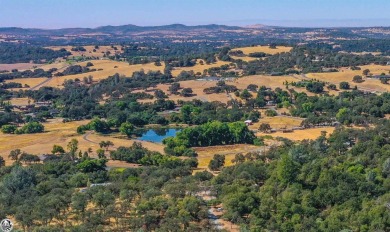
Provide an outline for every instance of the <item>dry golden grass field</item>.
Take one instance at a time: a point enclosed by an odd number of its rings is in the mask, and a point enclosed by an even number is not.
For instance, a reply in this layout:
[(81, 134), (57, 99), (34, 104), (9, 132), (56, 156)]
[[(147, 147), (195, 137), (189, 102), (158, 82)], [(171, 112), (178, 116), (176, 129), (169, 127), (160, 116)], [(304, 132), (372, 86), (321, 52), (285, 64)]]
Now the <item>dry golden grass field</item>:
[(259, 52), (263, 52), (267, 54), (273, 55), (278, 53), (287, 52), (291, 51), (292, 47), (282, 46), (277, 46), (276, 49), (272, 49), (268, 47), (270, 46), (256, 46), (252, 47), (244, 47), (232, 49), (232, 51), (241, 50), (245, 55), (249, 55), (249, 53)]
[(220, 61), (219, 59), (216, 63), (206, 64), (205, 61), (203, 65), (199, 64), (200, 60), (197, 60), (196, 65), (192, 67), (184, 67), (174, 68), (173, 72), (172, 70), (172, 75), (176, 77), (177, 76), (183, 71), (194, 71), (194, 73), (201, 72), (199, 73), (203, 74), (203, 71), (206, 69), (217, 67), (221, 67), (223, 65), (230, 64), (230, 62)]
[[(87, 140), (83, 139), (84, 135), (77, 134), (76, 130), (78, 126), (88, 123), (88, 120), (63, 123), (61, 119), (54, 119), (44, 123), (45, 129), (45, 133), (33, 134), (27, 134), (17, 135), (0, 133), (0, 154), (6, 161), (6, 165), (12, 164), (12, 161), (8, 157), (10, 151), (16, 149), (21, 149), (21, 150), (31, 154), (41, 154), (50, 153), (54, 144), (61, 145), (66, 149), (66, 146), (70, 140), (75, 139), (79, 140), (79, 150), (86, 151), (91, 147), (93, 151), (92, 157), (99, 147), (98, 142), (109, 140), (113, 142), (115, 147), (124, 146), (131, 146), (135, 140), (132, 140), (109, 137), (93, 134), (87, 136)], [(155, 151), (163, 152), (163, 145), (141, 141), (142, 144), (149, 149)]]
[(260, 122), (254, 123), (248, 127), (252, 130), (258, 130), (259, 126), (263, 123), (267, 123), (270, 124), (271, 128), (274, 129), (279, 129), (283, 128), (290, 129), (293, 127), (297, 127), (300, 126), (300, 125), (303, 120), (304, 119), (285, 117), (280, 116), (277, 116), (273, 117), (263, 117), (259, 119), (259, 121)]
[(13, 69), (17, 69), (21, 71), (24, 70), (31, 69), (35, 67), (39, 67), (43, 65), (39, 64), (29, 63), (16, 63), (14, 64), (0, 64), (0, 70), (4, 70), (11, 71)]
[[(12, 98), (10, 101), (11, 104), (15, 106), (28, 105), (29, 101), (29, 99), (27, 98)], [(30, 103), (33, 103), (33, 100), (30, 100)]]
[[(184, 81), (180, 82), (181, 88), (192, 88), (194, 96), (188, 97), (183, 97), (179, 95), (172, 95), (174, 94), (169, 95), (169, 99), (174, 101), (181, 100), (189, 101), (193, 99), (198, 99), (204, 101), (219, 101), (225, 103), (230, 99), (227, 95), (226, 93), (214, 94), (206, 94), (202, 91), (206, 88), (208, 88), (216, 85), (216, 81), (206, 81), (190, 80), (188, 81)], [(153, 90), (157, 89), (161, 89), (163, 91), (167, 94), (169, 94), (168, 87), (169, 89), (169, 85), (165, 84), (160, 84), (153, 88), (149, 88), (148, 91), (153, 91)], [(156, 99), (147, 99), (145, 100), (140, 100), (140, 102), (152, 102)]]
[(344, 68), (339, 71), (341, 72), (327, 73), (312, 73), (305, 75), (309, 78), (313, 78), (319, 80), (333, 83), (337, 84), (343, 81), (349, 82), (352, 87), (356, 85), (359, 88), (363, 88), (368, 90), (381, 91), (379, 92), (386, 91), (390, 91), (390, 85), (381, 84), (380, 80), (369, 78), (363, 78), (365, 81), (361, 83), (355, 83), (351, 81), (355, 75), (362, 75), (363, 70), (368, 69), (374, 75), (378, 75), (382, 73), (388, 74), (390, 70), (390, 66), (372, 65), (366, 65), (364, 66), (360, 66), (362, 70), (352, 70)]
[(72, 51), (70, 50), (74, 47), (72, 46), (55, 46), (45, 47), (54, 50), (59, 50), (63, 48), (72, 53), (72, 56), (80, 56), (93, 57), (97, 57), (101, 58), (106, 52), (110, 52), (111, 55), (118, 53), (122, 53), (121, 48), (123, 47), (119, 45), (115, 45), (114, 47), (118, 47), (117, 48), (116, 52), (111, 46), (99, 46), (99, 48), (94, 52), (93, 50), (95, 49), (94, 46), (82, 46), (87, 50), (83, 52), (79, 51)]
[[(142, 68), (145, 72), (150, 71), (159, 71), (163, 72), (165, 65), (159, 66), (155, 66), (154, 63), (131, 65), (125, 62), (121, 62), (109, 60), (93, 60), (89, 61), (81, 62), (77, 63), (72, 63), (72, 65), (78, 65), (85, 66), (89, 62), (95, 64), (90, 68), (98, 70), (93, 72), (80, 74), (63, 76), (59, 77), (54, 77), (49, 81), (42, 86), (56, 87), (61, 88), (65, 80), (74, 80), (77, 78), (81, 80), (85, 77), (91, 75), (95, 81), (99, 81), (115, 74), (115, 73), (119, 73), (120, 75), (131, 76), (133, 72), (142, 70)], [(211, 64), (206, 64), (202, 65), (198, 63), (193, 67), (188, 67), (176, 68), (172, 71), (172, 75), (175, 76), (179, 75), (181, 71), (194, 71), (195, 73), (199, 72), (203, 73), (203, 70), (213, 67), (219, 67), (226, 64), (229, 64), (229, 62), (218, 61), (218, 62)], [(7, 82), (14, 82), (18, 83), (27, 84), (33, 87), (41, 83), (48, 78), (18, 78), (11, 80), (7, 80)], [(56, 68), (60, 71), (62, 71), (67, 67), (71, 65), (64, 61), (58, 61), (51, 64), (46, 64), (39, 67), (45, 70), (48, 70), (52, 68)]]
[[(232, 98), (236, 98), (233, 93), (227, 95), (226, 93), (212, 94), (206, 94), (202, 91), (206, 88), (212, 87), (216, 85), (217, 81), (195, 80), (191, 80), (187, 81), (180, 81), (181, 88), (192, 88), (194, 96), (184, 98), (179, 95), (169, 95), (169, 99), (174, 101), (181, 100), (186, 100), (198, 99), (204, 101), (219, 101), (225, 103), (232, 99)], [(278, 87), (284, 89), (286, 89), (282, 82), (288, 81), (290, 82), (295, 81), (298, 79), (291, 76), (272, 76), (256, 75), (254, 76), (249, 76), (238, 78), (232, 81), (226, 81), (226, 84), (233, 85), (240, 89), (245, 89), (250, 84), (255, 84), (259, 86), (265, 86), (274, 89)], [(167, 94), (169, 94), (168, 90), (169, 86), (168, 84), (160, 84), (155, 88), (150, 88), (147, 90), (151, 92), (156, 89), (160, 89)], [(140, 100), (140, 102), (153, 102), (155, 99), (148, 99), (146, 100)], [(297, 89), (297, 91), (306, 92), (306, 89)]]
[(198, 168), (202, 170), (207, 169), (209, 163), (212, 158), (213, 158), (214, 154), (218, 154), (225, 155), (225, 166), (229, 166), (233, 165), (232, 161), (237, 153), (245, 153), (257, 151), (262, 151), (264, 148), (252, 145), (244, 144), (238, 144), (234, 145), (217, 146), (205, 147), (197, 147), (193, 149), (198, 153)]
[(33, 87), (43, 82), (49, 78), (43, 77), (41, 78), (18, 78), (10, 80), (7, 80), (5, 81), (6, 83), (13, 82), (22, 84), (24, 86), (26, 84), (30, 86), (31, 87)]
[(335, 129), (334, 127), (325, 127), (321, 128), (314, 128), (302, 130), (295, 130), (294, 132), (288, 133), (279, 132), (271, 133), (262, 133), (260, 132), (256, 133), (256, 136), (264, 136), (269, 135), (273, 137), (273, 138), (280, 137), (286, 138), (295, 141), (300, 141), (306, 139), (310, 139), (314, 140), (320, 136), (322, 131), (326, 131), (328, 136), (331, 132), (332, 134)]
[[(54, 77), (51, 81), (47, 82), (44, 86), (58, 87), (61, 88), (63, 83), (67, 80), (74, 80), (77, 78), (81, 80), (85, 77), (91, 75), (94, 81), (99, 81), (113, 75), (117, 73), (121, 75), (124, 75), (128, 77), (132, 75), (134, 71), (139, 71), (143, 69), (145, 72), (150, 71), (163, 71), (164, 66), (155, 66), (154, 63), (130, 65), (128, 63), (109, 60), (93, 60), (88, 62), (91, 62), (95, 65), (90, 68), (93, 69), (97, 69), (97, 71), (87, 73), (57, 77)], [(78, 65), (85, 66), (87, 62), (80, 62)]]

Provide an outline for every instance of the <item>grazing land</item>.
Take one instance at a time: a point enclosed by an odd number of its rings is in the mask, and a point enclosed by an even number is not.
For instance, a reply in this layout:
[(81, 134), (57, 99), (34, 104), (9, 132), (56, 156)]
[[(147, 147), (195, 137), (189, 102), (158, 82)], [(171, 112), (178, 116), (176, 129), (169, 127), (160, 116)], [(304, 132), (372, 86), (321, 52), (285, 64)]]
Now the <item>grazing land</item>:
[[(270, 125), (272, 129), (291, 129), (294, 127), (299, 127), (301, 124), (303, 120), (304, 119), (298, 118), (289, 117), (281, 116), (277, 116), (273, 117), (268, 117), (260, 118), (258, 123), (253, 123), (253, 125), (250, 125), (249, 128), (253, 130), (257, 130), (262, 123), (266, 123)], [(264, 110), (262, 114), (263, 116), (264, 114)]]
[(35, 67), (39, 67), (41, 66), (40, 64), (28, 63), (16, 63), (14, 64), (0, 64), (0, 70), (12, 71), (14, 69), (22, 70), (26, 70), (31, 69)]
[(319, 137), (323, 131), (327, 132), (327, 135), (330, 135), (336, 129), (333, 127), (325, 127), (321, 128), (315, 128), (299, 130), (295, 130), (291, 132), (284, 133), (280, 131), (272, 133), (263, 133), (259, 132), (255, 135), (260, 136), (265, 136), (270, 135), (274, 138), (280, 137), (295, 141), (309, 140), (313, 140)]
[[(6, 165), (11, 165), (13, 161), (11, 161), (8, 157), (10, 151), (16, 149), (20, 149), (25, 152), (32, 154), (50, 154), (53, 147), (53, 145), (60, 145), (66, 149), (67, 144), (73, 139), (77, 139), (79, 142), (79, 150), (86, 151), (91, 147), (93, 151), (92, 156), (96, 157), (96, 150), (99, 149), (99, 142), (108, 140), (113, 142), (115, 147), (124, 146), (130, 146), (137, 140), (131, 140), (124, 138), (119, 138), (111, 136), (109, 137), (96, 134), (89, 134), (85, 139), (85, 135), (81, 135), (76, 132), (77, 127), (88, 123), (88, 120), (78, 121), (63, 123), (61, 119), (54, 119), (44, 123), (45, 129), (45, 133), (35, 134), (18, 135), (8, 134), (0, 134), (0, 154), (6, 161)], [(160, 144), (142, 141), (137, 141), (141, 143), (147, 148), (154, 151), (163, 152), (163, 146)], [(119, 162), (111, 162), (118, 166)]]
[(203, 74), (203, 71), (210, 68), (220, 67), (223, 65), (227, 65), (231, 63), (229, 62), (227, 62), (218, 60), (217, 62), (209, 64), (206, 64), (206, 62), (203, 64), (200, 63), (201, 60), (199, 58), (196, 62), (195, 66), (191, 67), (182, 67), (174, 68), (172, 72), (172, 75), (176, 77), (177, 76), (183, 71), (193, 71), (195, 74), (199, 72), (199, 73)]
[(45, 81), (49, 79), (48, 78), (43, 77), (39, 78), (18, 78), (10, 80), (6, 80), (5, 82), (8, 83), (13, 82), (22, 84), (22, 86), (23, 86), (27, 85), (31, 87), (29, 88), (36, 86)]
[(119, 53), (121, 53), (122, 46), (118, 45), (106, 46), (98, 46), (96, 49), (95, 46), (88, 45), (90, 46), (81, 46), (87, 51), (72, 51), (72, 48), (74, 48), (74, 46), (53, 46), (45, 47), (53, 50), (57, 50), (64, 49), (72, 54), (70, 57), (80, 57), (82, 56), (87, 57), (91, 57), (102, 58), (108, 55), (113, 55)]
[[(166, 26), (142, 27), (133, 25), (49, 30), (14, 28), (0, 28), (0, 92), (0, 220), (6, 216), (12, 219), (17, 230), (24, 231), (185, 231), (291, 231), (390, 231), (388, 210), (390, 178), (389, 136), (390, 132), (390, 75), (389, 28), (290, 28), (265, 26), (237, 27), (218, 25), (189, 26), (175, 24)], [(145, 134), (159, 143), (140, 141), (136, 138)]]
[(208, 167), (208, 165), (215, 154), (225, 155), (225, 166), (231, 166), (235, 164), (232, 161), (237, 153), (245, 153), (243, 154), (250, 152), (259, 152), (263, 150), (262, 148), (256, 146), (245, 144), (238, 144), (234, 145), (217, 146), (205, 147), (197, 147), (193, 149), (198, 153), (198, 163), (199, 161), (198, 168), (206, 170)]

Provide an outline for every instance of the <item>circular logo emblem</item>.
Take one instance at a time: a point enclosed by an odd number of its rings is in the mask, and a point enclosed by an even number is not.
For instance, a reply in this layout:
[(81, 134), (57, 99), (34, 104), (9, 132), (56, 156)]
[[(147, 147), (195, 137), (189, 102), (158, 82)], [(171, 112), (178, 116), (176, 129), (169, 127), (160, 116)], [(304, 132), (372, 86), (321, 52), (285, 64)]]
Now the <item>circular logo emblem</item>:
[(13, 224), (11, 220), (7, 219), (5, 219), (0, 222), (0, 227), (1, 231), (6, 232), (11, 232), (13, 228)]

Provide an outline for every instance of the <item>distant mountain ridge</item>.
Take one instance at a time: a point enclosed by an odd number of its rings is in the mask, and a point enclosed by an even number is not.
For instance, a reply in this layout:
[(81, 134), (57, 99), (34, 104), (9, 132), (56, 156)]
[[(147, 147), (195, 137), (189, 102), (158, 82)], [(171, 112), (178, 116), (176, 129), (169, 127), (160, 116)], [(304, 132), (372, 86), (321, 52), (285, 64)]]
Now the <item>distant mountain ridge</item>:
[(27, 35), (31, 34), (40, 35), (54, 35), (77, 34), (89, 34), (93, 33), (114, 34), (122, 34), (138, 32), (149, 31), (161, 31), (165, 30), (176, 31), (202, 30), (235, 30), (242, 29), (242, 27), (221, 25), (213, 24), (205, 25), (189, 26), (181, 24), (175, 24), (159, 26), (139, 26), (131, 24), (126, 25), (114, 26), (102, 26), (94, 28), (73, 28), (51, 29), (40, 29), (30, 28), (10, 27), (6, 27), (0, 28), (0, 33), (5, 34), (23, 34)]

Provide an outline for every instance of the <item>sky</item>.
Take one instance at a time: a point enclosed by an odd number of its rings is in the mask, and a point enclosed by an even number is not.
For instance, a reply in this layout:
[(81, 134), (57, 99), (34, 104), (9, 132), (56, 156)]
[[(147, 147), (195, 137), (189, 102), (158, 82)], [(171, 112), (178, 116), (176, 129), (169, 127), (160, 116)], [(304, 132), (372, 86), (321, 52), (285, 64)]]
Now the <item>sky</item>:
[(142, 26), (163, 25), (178, 23), (189, 25), (214, 24), (236, 25), (241, 26), (257, 24), (280, 26), (311, 27), (354, 26), (390, 26), (390, 0), (0, 0), (0, 27), (48, 28), (85, 27), (95, 27), (107, 25), (118, 25), (133, 24)]

